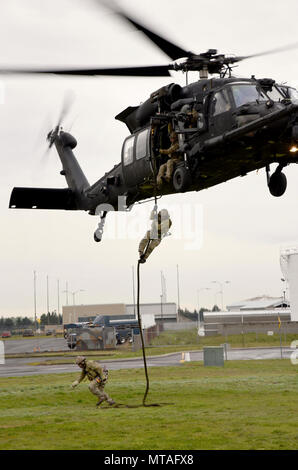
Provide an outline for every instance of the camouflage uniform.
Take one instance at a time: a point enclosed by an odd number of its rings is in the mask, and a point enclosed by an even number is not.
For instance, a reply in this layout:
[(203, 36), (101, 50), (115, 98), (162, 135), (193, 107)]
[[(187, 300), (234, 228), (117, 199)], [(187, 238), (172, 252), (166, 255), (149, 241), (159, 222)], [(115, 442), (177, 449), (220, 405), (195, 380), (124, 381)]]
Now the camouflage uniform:
[(185, 127), (188, 128), (193, 128), (197, 127), (198, 119), (198, 112), (194, 109), (190, 109), (192, 108), (188, 105), (184, 105), (181, 110), (186, 116)]
[(115, 403), (108, 395), (104, 390), (104, 387), (107, 381), (108, 377), (108, 370), (104, 369), (96, 362), (92, 360), (88, 361), (82, 356), (77, 356), (76, 362), (82, 369), (81, 375), (77, 381), (73, 382), (72, 386), (73, 388), (83, 381), (86, 375), (90, 382), (89, 387), (90, 392), (97, 396), (99, 399), (96, 406), (99, 406), (103, 401), (107, 401), (111, 405)]
[(178, 138), (176, 133), (172, 132), (170, 135), (171, 145), (168, 149), (160, 149), (159, 152), (162, 155), (168, 155), (169, 157), (168, 161), (160, 166), (159, 171), (157, 177), (157, 187), (161, 187), (163, 178), (169, 183), (171, 180), (173, 172), (177, 163), (181, 160), (179, 152), (178, 153), (179, 147)]
[(163, 237), (165, 236), (172, 224), (172, 222), (166, 209), (162, 209), (158, 214), (156, 218), (153, 210), (150, 218), (152, 220), (151, 229), (147, 231), (145, 235), (141, 241), (139, 245), (139, 255), (144, 263), (148, 257), (152, 252), (160, 243)]

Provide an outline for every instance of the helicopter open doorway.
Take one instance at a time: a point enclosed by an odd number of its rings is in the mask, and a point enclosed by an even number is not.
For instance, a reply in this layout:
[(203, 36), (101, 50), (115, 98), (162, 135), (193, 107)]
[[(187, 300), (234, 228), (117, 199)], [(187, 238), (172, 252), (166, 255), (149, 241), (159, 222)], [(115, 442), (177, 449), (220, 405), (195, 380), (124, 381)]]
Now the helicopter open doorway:
[(123, 179), (128, 188), (134, 188), (137, 186), (141, 186), (147, 183), (153, 186), (156, 184), (156, 179), (160, 166), (168, 160), (167, 155), (161, 155), (159, 149), (168, 149), (171, 145), (169, 135), (172, 130), (172, 123), (168, 120), (153, 120), (149, 127), (144, 128), (126, 138), (123, 144), (122, 151)]

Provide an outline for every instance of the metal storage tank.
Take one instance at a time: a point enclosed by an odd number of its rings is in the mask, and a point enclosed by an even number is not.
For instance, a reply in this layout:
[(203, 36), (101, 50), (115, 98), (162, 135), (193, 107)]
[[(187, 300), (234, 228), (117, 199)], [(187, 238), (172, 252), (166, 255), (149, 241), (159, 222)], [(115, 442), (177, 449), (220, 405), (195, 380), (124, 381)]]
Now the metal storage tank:
[(280, 263), (282, 272), (284, 277), (288, 284), (289, 288), (289, 296), (291, 311), (291, 321), (298, 321), (298, 247), (291, 247), (289, 248), (282, 248), (280, 255)]

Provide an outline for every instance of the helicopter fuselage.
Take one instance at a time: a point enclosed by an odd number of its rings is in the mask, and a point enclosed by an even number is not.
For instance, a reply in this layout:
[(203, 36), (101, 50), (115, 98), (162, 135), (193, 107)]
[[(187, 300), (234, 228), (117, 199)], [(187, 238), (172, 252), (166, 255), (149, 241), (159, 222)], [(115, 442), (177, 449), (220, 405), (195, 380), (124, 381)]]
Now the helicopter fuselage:
[[(126, 124), (131, 133), (124, 141), (122, 149), (121, 162), (85, 192), (88, 196), (93, 195), (96, 204), (109, 203), (116, 209), (118, 196), (126, 195), (128, 205), (151, 197), (187, 191), (198, 191), (259, 169), (275, 162), (282, 166), (298, 161), (294, 146), (297, 138), (298, 112), (298, 93), (293, 89), (275, 84), (273, 80), (267, 79), (262, 80), (229, 78), (202, 80), (183, 88), (173, 83), (152, 94), (149, 100), (138, 107), (129, 107), (115, 118)], [(169, 125), (178, 135), (181, 153), (178, 176), (173, 182), (157, 189), (155, 183), (159, 166), (165, 159), (159, 153), (159, 149), (169, 147)]]

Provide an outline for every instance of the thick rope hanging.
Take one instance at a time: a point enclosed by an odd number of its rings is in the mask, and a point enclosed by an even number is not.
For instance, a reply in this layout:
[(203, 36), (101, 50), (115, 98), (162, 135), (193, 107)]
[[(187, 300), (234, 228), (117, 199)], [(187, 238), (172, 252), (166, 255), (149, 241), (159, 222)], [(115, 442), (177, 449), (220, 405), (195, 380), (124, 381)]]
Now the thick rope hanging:
[(143, 360), (146, 379), (146, 388), (145, 393), (143, 399), (143, 406), (147, 406), (145, 403), (146, 399), (149, 389), (149, 379), (146, 360), (145, 348), (143, 335), (141, 319), (140, 310), (140, 261), (138, 261), (137, 272), (137, 311), (139, 327), (142, 345)]
[[(149, 390), (149, 379), (146, 360), (145, 347), (142, 326), (140, 310), (140, 264), (143, 264), (146, 260), (146, 255), (148, 251), (150, 244), (155, 238), (156, 236), (160, 237), (160, 241), (162, 240), (163, 236), (161, 227), (158, 225), (158, 233), (154, 234), (147, 235), (147, 244), (144, 253), (142, 247), (142, 254), (140, 254), (140, 259), (138, 260), (137, 271), (137, 311), (138, 321), (141, 339), (144, 367), (146, 379), (146, 388), (145, 393), (143, 399), (143, 406), (161, 406), (158, 404), (146, 405), (146, 398), (148, 394)], [(157, 224), (159, 219), (158, 220), (159, 214), (158, 215), (157, 197), (155, 193), (155, 203), (154, 207), (153, 212), (157, 219)], [(160, 226), (162, 225), (162, 218), (160, 221)], [(171, 222), (169, 218), (169, 226), (171, 226)], [(149, 253), (152, 251), (152, 247), (151, 250)], [(152, 230), (153, 224), (151, 228)], [(166, 234), (163, 235), (166, 236)]]

